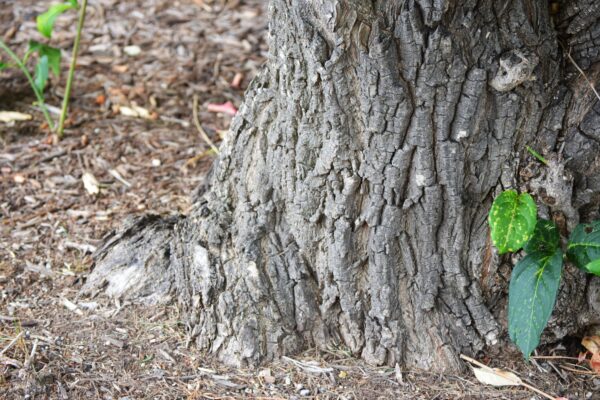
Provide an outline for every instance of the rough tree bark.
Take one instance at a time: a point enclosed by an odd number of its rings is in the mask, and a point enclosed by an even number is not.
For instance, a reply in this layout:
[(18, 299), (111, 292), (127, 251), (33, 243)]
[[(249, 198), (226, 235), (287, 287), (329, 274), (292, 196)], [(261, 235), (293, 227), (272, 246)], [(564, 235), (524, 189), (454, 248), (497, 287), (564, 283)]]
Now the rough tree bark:
[[(156, 301), (175, 294), (187, 314), (190, 333), (198, 346), (230, 364), (251, 365), (310, 347), (342, 346), (371, 363), (408, 365), (438, 370), (459, 369), (458, 353), (472, 354), (506, 340), (506, 292), (513, 260), (498, 256), (490, 244), (486, 217), (494, 196), (508, 187), (535, 193), (543, 215), (554, 218), (565, 231), (579, 221), (598, 217), (600, 200), (600, 104), (589, 86), (600, 77), (600, 2), (588, 0), (552, 4), (539, 0), (465, 0), (272, 0), (270, 4), (270, 59), (252, 83), (215, 164), (209, 189), (201, 195), (189, 217), (166, 220), (149, 216), (115, 234), (100, 251), (86, 290), (94, 290), (107, 283), (110, 294)], [(567, 265), (556, 310), (543, 341), (553, 342), (600, 322), (600, 283)], [(551, 160), (551, 167), (540, 166), (524, 149), (529, 144)], [(567, 51), (587, 75), (587, 82), (567, 57)]]

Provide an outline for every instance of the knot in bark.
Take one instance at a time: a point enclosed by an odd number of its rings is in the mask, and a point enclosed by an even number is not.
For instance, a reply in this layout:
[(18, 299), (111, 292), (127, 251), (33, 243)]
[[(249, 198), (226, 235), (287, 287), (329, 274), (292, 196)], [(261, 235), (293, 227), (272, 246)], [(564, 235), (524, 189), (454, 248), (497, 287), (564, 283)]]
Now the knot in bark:
[(498, 91), (503, 92), (509, 91), (527, 81), (534, 80), (533, 71), (539, 62), (539, 58), (533, 53), (528, 53), (518, 50), (512, 50), (500, 56), (498, 72), (490, 82), (491, 86)]

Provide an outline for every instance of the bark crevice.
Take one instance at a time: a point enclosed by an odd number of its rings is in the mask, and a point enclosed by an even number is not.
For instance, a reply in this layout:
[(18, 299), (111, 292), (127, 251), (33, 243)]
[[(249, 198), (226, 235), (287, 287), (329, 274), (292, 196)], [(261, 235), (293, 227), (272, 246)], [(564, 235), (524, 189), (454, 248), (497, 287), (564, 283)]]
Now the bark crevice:
[[(584, 209), (585, 217), (598, 213), (600, 182), (590, 171), (600, 168), (597, 141), (600, 113), (580, 100), (562, 78), (568, 65), (562, 59), (556, 31), (544, 2), (520, 0), (500, 6), (495, 2), (325, 0), (321, 2), (271, 0), (270, 23), (271, 57), (251, 86), (227, 136), (212, 174), (212, 183), (189, 216), (169, 226), (169, 290), (177, 296), (188, 317), (187, 325), (198, 347), (233, 365), (252, 365), (309, 347), (342, 346), (373, 364), (400, 364), (438, 370), (460, 369), (459, 353), (473, 354), (506, 338), (506, 294), (512, 260), (498, 257), (489, 241), (486, 217), (493, 198), (502, 188), (530, 189), (543, 197), (541, 188), (563, 175), (544, 172), (527, 158), (525, 145), (541, 146), (547, 154), (557, 153), (557, 168), (574, 170), (573, 185), (551, 195), (561, 201), (546, 205), (547, 215), (573, 223)], [(568, 268), (558, 305), (587, 310), (584, 276)], [(583, 318), (558, 312), (544, 340), (556, 340), (582, 327)], [(577, 123), (564, 126), (571, 109), (581, 113)], [(585, 20), (577, 24), (592, 32), (598, 23)]]

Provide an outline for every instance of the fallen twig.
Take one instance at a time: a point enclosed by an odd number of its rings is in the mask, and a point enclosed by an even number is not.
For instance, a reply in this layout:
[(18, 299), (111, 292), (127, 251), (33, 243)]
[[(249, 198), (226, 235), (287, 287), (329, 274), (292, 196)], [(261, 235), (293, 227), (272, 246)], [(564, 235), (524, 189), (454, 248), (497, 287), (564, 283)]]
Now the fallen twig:
[(573, 64), (578, 71), (584, 78), (599, 101), (600, 101), (600, 95), (596, 90), (594, 86), (585, 73), (579, 66), (575, 61), (570, 54), (570, 49), (566, 54), (571, 63)]
[(577, 357), (559, 356), (531, 356), (532, 359), (557, 359), (574, 360), (578, 360), (578, 358)]
[[(580, 369), (568, 367), (564, 365), (560, 365), (559, 367), (564, 370), (572, 372), (581, 375), (589, 375), (593, 376), (597, 375), (596, 373), (587, 369)], [(576, 367), (584, 368), (586, 367), (583, 367), (578, 366)], [(569, 364), (572, 365), (574, 364)]]
[(82, 310), (79, 309), (78, 306), (69, 300), (63, 297), (61, 299), (62, 303), (68, 310), (72, 311), (81, 316), (83, 314)]
[(198, 111), (198, 106), (199, 100), (197, 95), (193, 95), (193, 121), (195, 125), (201, 136), (216, 154), (220, 154), (218, 149), (203, 128), (199, 120)]
[(66, 248), (70, 248), (78, 250), (84, 253), (94, 253), (97, 249), (97, 247), (90, 244), (82, 244), (75, 242), (67, 240), (64, 244)]
[(4, 354), (6, 352), (13, 346), (17, 343), (20, 338), (24, 335), (24, 331), (21, 331), (16, 337), (12, 339), (10, 343), (0, 352), (0, 356)]
[(23, 366), (24, 369), (28, 369), (33, 361), (35, 357), (37, 349), (38, 344), (38, 340), (37, 338), (34, 342), (30, 355), (25, 362)]
[(333, 368), (329, 368), (329, 367), (324, 368), (317, 366), (304, 362), (299, 361), (285, 356), (284, 357), (283, 355), (282, 360), (286, 361), (303, 370), (306, 372), (315, 373), (324, 373), (333, 372), (334, 370)]

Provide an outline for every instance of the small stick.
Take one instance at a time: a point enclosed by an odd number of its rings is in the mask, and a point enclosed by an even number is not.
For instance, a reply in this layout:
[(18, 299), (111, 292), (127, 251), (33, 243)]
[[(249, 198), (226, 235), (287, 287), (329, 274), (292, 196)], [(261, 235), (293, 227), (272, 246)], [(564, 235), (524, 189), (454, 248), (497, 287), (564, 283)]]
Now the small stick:
[(531, 356), (532, 359), (557, 359), (576, 360), (580, 360), (576, 357), (560, 356)]
[(562, 365), (560, 365), (560, 368), (568, 371), (582, 375), (590, 375), (592, 376), (597, 375), (596, 373), (588, 370), (584, 370), (572, 368)]
[(34, 344), (30, 355), (24, 364), (23, 368), (26, 369), (28, 369), (31, 364), (32, 363), (36, 353), (38, 344), (38, 340), (37, 338), (34, 342)]
[(17, 343), (18, 340), (24, 335), (24, 331), (21, 331), (0, 353), (0, 356), (4, 354), (6, 352)]
[(322, 373), (333, 372), (333, 368), (328, 367), (324, 368), (296, 360), (286, 356), (282, 356), (282, 360), (286, 361), (303, 370), (304, 371), (312, 373)]
[(198, 113), (198, 106), (199, 100), (197, 95), (193, 95), (193, 121), (195, 125), (201, 136), (216, 154), (219, 154), (219, 151), (201, 125), (199, 120)]
[[(495, 370), (476, 360), (462, 354), (459, 356), (464, 360), (476, 365), (485, 370), (506, 379), (506, 377), (497, 373)], [(556, 400), (556, 398), (522, 381), (517, 382), (524, 387), (533, 391), (551, 400)]]
[(600, 95), (596, 90), (594, 86), (590, 81), (587, 76), (584, 72), (578, 65), (575, 61), (570, 54), (570, 49), (569, 52), (566, 52), (568, 58), (575, 67), (584, 78), (600, 102)]
[(559, 376), (563, 381), (568, 382), (567, 378), (566, 377), (563, 372), (558, 369), (551, 361), (547, 361), (547, 363)]

